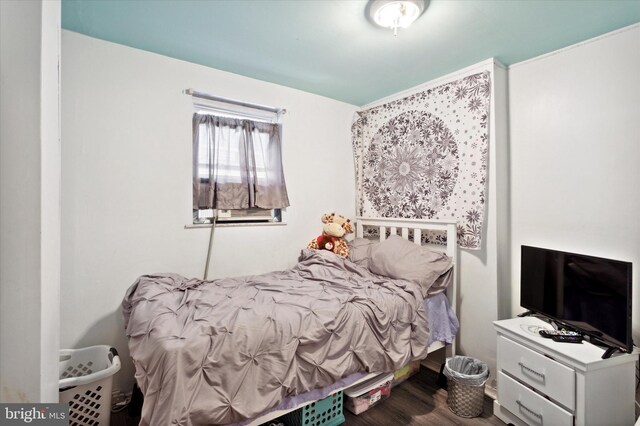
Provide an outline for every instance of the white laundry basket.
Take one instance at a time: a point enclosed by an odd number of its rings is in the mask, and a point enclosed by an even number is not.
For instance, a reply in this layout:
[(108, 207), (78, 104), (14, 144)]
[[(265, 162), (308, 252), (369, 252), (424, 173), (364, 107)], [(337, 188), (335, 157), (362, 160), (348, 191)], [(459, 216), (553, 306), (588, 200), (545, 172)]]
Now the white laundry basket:
[(108, 426), (110, 422), (112, 381), (114, 375), (121, 367), (120, 360), (116, 349), (106, 345), (100, 345), (74, 350), (69, 349), (59, 350), (59, 402), (69, 404), (69, 426)]

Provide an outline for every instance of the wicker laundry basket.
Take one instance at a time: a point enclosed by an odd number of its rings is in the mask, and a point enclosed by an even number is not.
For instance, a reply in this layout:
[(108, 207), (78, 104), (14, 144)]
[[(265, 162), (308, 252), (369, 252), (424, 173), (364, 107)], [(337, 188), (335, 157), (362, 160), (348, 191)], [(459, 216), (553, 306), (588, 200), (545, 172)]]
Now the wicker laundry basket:
[(445, 365), (444, 373), (447, 378), (448, 390), (447, 404), (452, 412), (461, 417), (470, 418), (479, 416), (483, 412), (484, 402), (484, 388), (489, 375), (489, 370), (487, 365), (479, 360), (470, 357), (456, 356), (457, 357), (448, 358)]

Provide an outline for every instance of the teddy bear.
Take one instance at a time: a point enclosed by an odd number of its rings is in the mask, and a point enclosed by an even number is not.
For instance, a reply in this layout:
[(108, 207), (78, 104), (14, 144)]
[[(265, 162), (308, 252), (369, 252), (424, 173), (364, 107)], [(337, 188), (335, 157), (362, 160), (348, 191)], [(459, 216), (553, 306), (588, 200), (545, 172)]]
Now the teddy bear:
[(316, 238), (318, 249), (329, 250), (327, 251), (332, 251), (336, 245), (336, 239), (333, 237), (326, 235), (322, 234)]
[(344, 257), (348, 257), (349, 253), (349, 249), (347, 243), (342, 237), (346, 234), (353, 233), (353, 227), (350, 220), (341, 215), (336, 215), (334, 212), (329, 215), (324, 214), (321, 219), (324, 224), (322, 234), (318, 237), (314, 239), (308, 244), (307, 248), (314, 249), (322, 249), (327, 250)]

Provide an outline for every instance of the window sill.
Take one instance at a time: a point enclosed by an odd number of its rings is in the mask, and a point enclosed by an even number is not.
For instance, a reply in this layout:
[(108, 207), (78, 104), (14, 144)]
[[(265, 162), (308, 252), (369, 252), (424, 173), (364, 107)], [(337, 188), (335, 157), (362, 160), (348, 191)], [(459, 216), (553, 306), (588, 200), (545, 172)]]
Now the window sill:
[[(224, 223), (216, 222), (216, 228), (248, 227), (273, 226), (285, 226), (288, 224), (285, 222), (269, 222), (247, 223)], [(190, 229), (211, 228), (211, 224), (188, 224), (184, 226), (184, 229)]]

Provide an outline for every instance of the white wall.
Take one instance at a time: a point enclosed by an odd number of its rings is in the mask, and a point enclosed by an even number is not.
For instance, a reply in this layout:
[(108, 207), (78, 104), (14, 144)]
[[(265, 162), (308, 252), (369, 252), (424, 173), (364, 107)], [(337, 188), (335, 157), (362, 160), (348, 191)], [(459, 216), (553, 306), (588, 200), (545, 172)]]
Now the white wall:
[(511, 165), (512, 266), (511, 313), (519, 313), (520, 246), (524, 244), (552, 248), (633, 262), (634, 303), (633, 318), (635, 342), (640, 338), (640, 225), (640, 24), (513, 66), (509, 68)]
[(181, 93), (183, 89), (190, 88), (225, 97), (286, 108), (283, 124), (283, 160), (291, 206), (286, 213), (287, 226), (220, 228), (216, 231), (210, 276), (219, 277), (260, 273), (294, 266), (301, 249), (321, 231), (320, 214), (335, 211), (350, 216), (354, 215), (354, 172), (350, 138), (350, 121), (357, 107), (315, 95), (91, 38), (63, 30), (62, 41), (63, 66), (62, 77), (63, 170), (62, 177), (62, 347), (75, 347), (97, 344), (115, 345), (125, 361), (115, 386), (129, 391), (133, 382), (133, 372), (126, 347), (120, 304), (126, 290), (139, 275), (157, 272), (176, 272), (189, 277), (202, 277), (209, 234), (209, 229), (183, 229), (191, 220), (191, 98)]
[(0, 402), (58, 402), (59, 301), (60, 269), (60, 174), (59, 97), (60, 1), (0, 1), (0, 236)]
[(495, 387), (497, 340), (492, 322), (499, 319), (500, 303), (500, 289), (505, 286), (504, 277), (500, 268), (504, 254), (505, 240), (508, 240), (508, 185), (504, 171), (508, 169), (507, 108), (507, 72), (501, 64), (491, 61), (491, 66), (484, 66), (491, 71), (492, 85), (489, 137), (489, 153), (484, 231), (481, 250), (460, 249), (460, 288), (458, 306), (458, 314), (460, 322), (460, 330), (458, 334), (458, 353), (477, 358), (488, 364), (490, 371), (489, 387)]
[[(503, 290), (510, 287), (508, 280), (510, 276), (508, 259), (509, 239), (508, 131), (507, 120), (507, 70), (495, 60), (490, 59), (366, 105), (361, 108), (366, 109), (404, 97), (419, 90), (426, 90), (479, 72), (490, 71), (492, 88), (490, 112), (488, 177), (484, 230), (481, 249), (475, 250), (461, 249), (459, 259), (460, 266), (457, 312), (460, 322), (460, 328), (457, 340), (457, 353), (478, 358), (489, 365), (492, 377), (487, 386), (495, 387), (493, 380), (496, 370), (496, 334), (493, 328), (492, 322), (504, 316), (505, 309), (502, 294)], [(429, 356), (432, 362), (426, 361), (430, 366), (437, 367), (444, 361), (444, 353)]]

